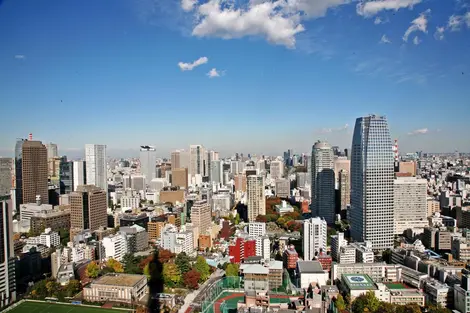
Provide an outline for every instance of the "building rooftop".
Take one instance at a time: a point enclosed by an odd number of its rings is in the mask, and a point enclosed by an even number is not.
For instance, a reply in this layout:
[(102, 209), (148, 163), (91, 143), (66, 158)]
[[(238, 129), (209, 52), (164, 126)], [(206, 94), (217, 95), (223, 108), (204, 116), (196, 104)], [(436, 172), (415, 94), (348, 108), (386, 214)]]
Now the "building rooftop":
[(322, 266), (320, 262), (316, 261), (298, 261), (297, 264), (299, 272), (300, 273), (324, 273), (323, 267)]
[(375, 284), (369, 276), (365, 274), (343, 274), (342, 277), (342, 281), (347, 285), (350, 290), (376, 290), (377, 288)]
[(97, 279), (92, 283), (96, 285), (119, 286), (132, 287), (134, 286), (143, 279), (145, 279), (144, 275), (122, 274), (108, 274)]
[(246, 274), (269, 274), (269, 268), (259, 264), (250, 264), (244, 268), (243, 273)]

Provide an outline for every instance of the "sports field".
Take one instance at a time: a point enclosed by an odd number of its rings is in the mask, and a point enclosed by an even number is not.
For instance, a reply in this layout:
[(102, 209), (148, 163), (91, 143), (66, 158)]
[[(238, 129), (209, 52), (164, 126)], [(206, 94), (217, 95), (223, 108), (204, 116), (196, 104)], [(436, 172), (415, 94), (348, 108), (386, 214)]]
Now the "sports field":
[(19, 305), (13, 309), (8, 312), (11, 313), (112, 313), (126, 313), (131, 311), (118, 310), (114, 309), (107, 309), (88, 307), (83, 306), (79, 305), (69, 305), (57, 303), (50, 303), (28, 302), (24, 302)]

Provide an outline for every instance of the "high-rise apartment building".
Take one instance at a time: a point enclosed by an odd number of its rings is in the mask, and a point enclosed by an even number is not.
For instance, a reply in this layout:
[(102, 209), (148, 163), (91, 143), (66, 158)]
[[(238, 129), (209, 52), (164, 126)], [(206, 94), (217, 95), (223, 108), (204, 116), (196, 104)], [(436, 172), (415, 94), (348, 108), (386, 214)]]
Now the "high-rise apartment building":
[(11, 190), (13, 186), (12, 178), (13, 180), (14, 163), (14, 159), (12, 158), (0, 158), (0, 197), (11, 193)]
[(203, 146), (201, 145), (191, 145), (190, 148), (190, 152), (189, 150), (190, 156), (189, 173), (191, 177), (193, 177), (197, 175), (201, 175), (201, 177), (204, 173), (204, 166), (205, 150)]
[(326, 253), (327, 243), (327, 222), (322, 218), (318, 217), (314, 217), (304, 221), (304, 225), (303, 226), (304, 230), (303, 235), (303, 245), (304, 259), (307, 261), (313, 260), (315, 256), (322, 252)]
[(86, 175), (86, 168), (85, 161), (73, 161), (73, 166), (72, 164), (73, 172), (73, 176), (72, 174), (73, 180), (73, 191), (76, 191), (78, 186), (87, 184)]
[(176, 150), (172, 152), (171, 153), (171, 167), (172, 169), (181, 168), (181, 164), (180, 162), (181, 158), (181, 154), (180, 150)]
[(210, 172), (209, 179), (210, 177), (210, 182), (215, 182), (213, 183), (219, 184), (223, 183), (223, 164), (221, 160), (212, 160), (210, 164)]
[(370, 241), (374, 250), (381, 250), (393, 247), (394, 221), (394, 206), (393, 202), (394, 194), (394, 160), (391, 139), (387, 119), (382, 116), (371, 115), (365, 117), (361, 117), (356, 120), (352, 144), (351, 161), (351, 208), (350, 212), (351, 222), (351, 234), (353, 239), (360, 242)]
[(12, 216), (10, 195), (6, 196), (0, 196), (0, 309), (2, 309), (16, 300), (15, 262), (13, 244)]
[(203, 176), (205, 177), (209, 177), (210, 179), (211, 164), (215, 159), (215, 152), (211, 150), (207, 150), (204, 156), (204, 172)]
[(344, 171), (350, 172), (350, 160), (343, 156), (335, 156), (334, 161), (334, 169), (336, 181), (338, 184), (339, 178), (339, 172), (342, 170), (346, 170)]
[(340, 204), (339, 202), (340, 210), (343, 210), (342, 211), (347, 209), (348, 205), (350, 205), (350, 176), (349, 171), (343, 170), (343, 169), (339, 171), (338, 176), (338, 184), (339, 196)]
[(83, 186), (78, 186), (75, 192), (70, 193), (70, 223), (72, 229), (88, 229), (91, 231), (96, 231), (100, 226), (107, 227), (107, 196), (105, 192), (98, 187), (91, 185), (81, 185)]
[(261, 175), (249, 175), (247, 178), (247, 203), (248, 219), (250, 223), (256, 221), (257, 215), (266, 215), (266, 203), (265, 192), (264, 177)]
[(420, 179), (412, 177), (397, 177), (394, 181), (394, 198), (395, 234), (403, 234), (404, 230), (415, 228), (423, 228), (429, 226), (427, 218), (427, 179)]
[(106, 145), (86, 144), (85, 147), (86, 174), (87, 185), (94, 185), (102, 189), (107, 194), (108, 190), (107, 177), (106, 149)]
[(195, 202), (191, 208), (191, 220), (194, 226), (199, 228), (199, 234), (205, 234), (210, 232), (211, 223), (212, 219), (212, 215), (211, 208), (209, 204), (206, 200), (201, 200)]
[(49, 143), (45, 145), (47, 149), (47, 159), (49, 159), (54, 158), (59, 156), (58, 151), (58, 149), (57, 144), (51, 143)]
[(282, 161), (278, 160), (273, 160), (275, 161), (271, 161), (270, 165), (270, 169), (271, 179), (274, 180), (278, 179), (283, 177), (284, 171), (284, 165)]
[(234, 181), (235, 191), (237, 191), (246, 192), (247, 188), (247, 178), (245, 174), (239, 174), (234, 176)]
[(24, 141), (22, 148), (22, 197), (23, 195), (22, 203), (32, 203), (36, 201), (36, 196), (40, 195), (43, 202), (47, 204), (49, 200), (48, 193), (48, 173), (47, 150), (41, 141)]
[(332, 148), (327, 142), (317, 141), (312, 148), (312, 163), (311, 167), (312, 171), (311, 186), (312, 212), (313, 216), (318, 216), (324, 218), (328, 224), (333, 224), (335, 215), (335, 186), (334, 163), (334, 156)]
[(74, 187), (73, 182), (74, 182), (73, 175), (73, 166), (74, 162), (68, 161), (67, 160), (65, 156), (61, 161), (60, 166), (60, 193), (63, 194), (67, 194), (73, 191), (74, 191)]
[(152, 179), (156, 178), (156, 161), (157, 157), (155, 148), (150, 146), (141, 146), (140, 149), (140, 165), (141, 173), (145, 178), (148, 185)]
[(248, 231), (250, 236), (257, 237), (266, 235), (266, 223), (262, 222), (252, 222), (248, 223)]

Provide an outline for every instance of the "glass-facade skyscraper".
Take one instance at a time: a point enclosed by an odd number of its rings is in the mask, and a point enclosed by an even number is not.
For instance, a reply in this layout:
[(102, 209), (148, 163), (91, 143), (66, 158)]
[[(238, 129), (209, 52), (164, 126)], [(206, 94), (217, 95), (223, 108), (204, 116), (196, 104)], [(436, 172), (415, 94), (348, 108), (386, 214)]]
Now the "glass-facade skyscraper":
[(150, 146), (141, 146), (140, 149), (140, 158), (141, 174), (144, 175), (148, 186), (152, 180), (153, 179), (157, 177), (156, 170), (156, 161), (157, 157), (155, 148)]
[(355, 241), (370, 241), (374, 250), (381, 250), (393, 247), (394, 219), (393, 189), (394, 169), (394, 162), (391, 139), (387, 119), (383, 116), (370, 115), (365, 117), (361, 117), (356, 120), (352, 144), (351, 159), (351, 235)]
[(335, 185), (334, 162), (334, 156), (332, 147), (326, 142), (317, 141), (312, 147), (311, 170), (311, 190), (312, 216), (318, 216), (325, 219), (328, 224), (334, 224), (335, 216)]

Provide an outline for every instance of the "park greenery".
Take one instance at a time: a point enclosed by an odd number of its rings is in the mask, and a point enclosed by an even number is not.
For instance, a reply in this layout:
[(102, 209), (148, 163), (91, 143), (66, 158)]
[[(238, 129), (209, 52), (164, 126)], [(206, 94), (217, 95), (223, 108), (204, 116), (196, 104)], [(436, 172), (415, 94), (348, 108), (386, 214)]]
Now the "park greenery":
[(66, 297), (72, 297), (76, 295), (81, 289), (81, 283), (77, 280), (70, 280), (69, 283), (64, 286), (60, 285), (55, 279), (49, 278), (36, 282), (30, 289), (30, 297), (34, 299), (40, 299), (42, 300), (47, 297), (55, 297), (60, 301), (64, 301)]
[(356, 297), (351, 304), (347, 296), (345, 300), (340, 294), (334, 301), (335, 305), (339, 312), (364, 313), (364, 312), (375, 313), (419, 313), (423, 312), (434, 313), (452, 313), (449, 309), (433, 305), (429, 305), (424, 308), (415, 303), (411, 303), (404, 305), (398, 305), (386, 302), (379, 301), (376, 297), (373, 291), (368, 291), (367, 293)]
[(282, 215), (282, 216), (276, 212), (275, 207), (276, 205), (280, 205), (282, 201), (281, 198), (266, 198), (266, 215), (260, 215), (255, 219), (259, 222), (263, 222), (265, 223), (274, 222), (279, 227), (287, 231), (302, 231), (302, 223), (299, 222), (302, 218), (300, 210), (297, 206), (293, 206), (294, 212), (287, 213)]

